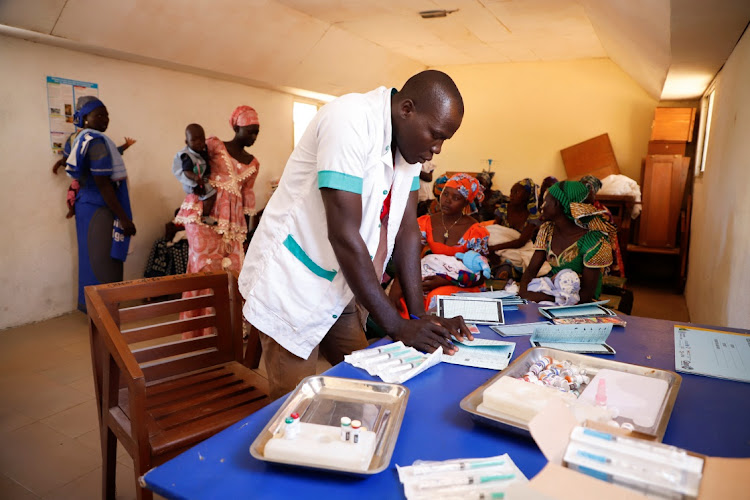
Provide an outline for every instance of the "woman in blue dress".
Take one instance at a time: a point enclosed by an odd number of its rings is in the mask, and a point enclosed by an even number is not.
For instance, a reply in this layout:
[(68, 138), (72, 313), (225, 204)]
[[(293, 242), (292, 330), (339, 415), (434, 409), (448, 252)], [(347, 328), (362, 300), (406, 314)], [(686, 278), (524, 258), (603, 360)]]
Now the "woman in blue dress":
[(127, 174), (121, 152), (112, 140), (105, 133), (109, 123), (108, 112), (102, 101), (92, 96), (85, 96), (78, 99), (74, 121), (81, 129), (76, 138), (67, 161), (66, 172), (81, 184), (75, 202), (75, 216), (79, 255), (78, 308), (86, 312), (84, 290), (85, 286), (121, 281), (123, 277), (123, 264), (127, 256), (130, 238), (137, 233), (132, 217), (127, 181)]

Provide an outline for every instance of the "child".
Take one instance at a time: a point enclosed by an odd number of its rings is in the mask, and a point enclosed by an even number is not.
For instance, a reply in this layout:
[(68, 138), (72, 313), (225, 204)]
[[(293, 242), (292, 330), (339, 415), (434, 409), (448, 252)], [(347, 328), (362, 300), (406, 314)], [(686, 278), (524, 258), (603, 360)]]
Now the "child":
[(190, 124), (185, 129), (186, 147), (177, 152), (173, 161), (173, 173), (182, 184), (184, 191), (188, 194), (196, 194), (203, 203), (202, 214), (202, 220), (205, 224), (216, 225), (216, 220), (210, 216), (216, 196), (216, 189), (208, 181), (210, 169), (204, 131), (199, 124)]

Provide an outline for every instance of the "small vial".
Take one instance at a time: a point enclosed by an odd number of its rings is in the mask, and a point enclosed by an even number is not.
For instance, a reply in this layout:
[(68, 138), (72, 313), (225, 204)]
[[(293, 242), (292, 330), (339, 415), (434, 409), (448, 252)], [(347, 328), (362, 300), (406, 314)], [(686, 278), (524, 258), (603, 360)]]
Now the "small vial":
[(345, 442), (349, 442), (351, 437), (351, 426), (352, 420), (348, 417), (341, 417), (340, 424), (341, 422), (341, 440)]
[(354, 420), (352, 421), (351, 422), (351, 441), (355, 444), (359, 444), (361, 426), (361, 422), (358, 420)]
[(606, 383), (606, 379), (602, 378), (599, 381), (595, 398), (595, 402), (597, 406), (603, 407), (607, 405)]
[(297, 435), (301, 432), (301, 421), (300, 416), (297, 412), (293, 412), (290, 416), (292, 418), (295, 431)]
[(294, 425), (294, 421), (291, 417), (287, 417), (285, 420), (284, 435), (284, 439), (290, 440), (295, 439), (297, 434), (296, 429)]
[(554, 361), (554, 359), (550, 356), (542, 356), (540, 359), (541, 362), (542, 360), (545, 364), (545, 368), (549, 367)]

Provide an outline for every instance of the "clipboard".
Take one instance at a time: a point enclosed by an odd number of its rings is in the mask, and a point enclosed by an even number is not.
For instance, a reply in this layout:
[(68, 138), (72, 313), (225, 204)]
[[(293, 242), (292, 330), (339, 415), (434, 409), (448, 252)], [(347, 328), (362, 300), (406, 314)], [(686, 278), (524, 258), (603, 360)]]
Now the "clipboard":
[(504, 317), (502, 301), (496, 299), (453, 296), (437, 296), (437, 315), (444, 318), (452, 318), (458, 316), (462, 316), (465, 322), (469, 323), (485, 325), (504, 325)]

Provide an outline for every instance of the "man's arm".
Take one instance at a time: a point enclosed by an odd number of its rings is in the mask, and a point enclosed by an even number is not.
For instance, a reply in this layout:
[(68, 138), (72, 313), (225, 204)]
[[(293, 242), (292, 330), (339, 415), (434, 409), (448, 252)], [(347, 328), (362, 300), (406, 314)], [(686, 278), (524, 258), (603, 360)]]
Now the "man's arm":
[(416, 220), (416, 206), (418, 202), (418, 190), (410, 193), (403, 219), (395, 240), (395, 244), (393, 252), (393, 260), (404, 298), (409, 313), (421, 318), (425, 313), (420, 266), (421, 239), (419, 227)]
[(428, 320), (404, 320), (388, 299), (380, 284), (366, 246), (359, 232), (362, 218), (362, 206), (361, 195), (351, 192), (327, 188), (320, 188), (326, 214), (328, 237), (345, 278), (356, 298), (373, 316), (376, 322), (395, 340), (401, 340), (406, 344), (430, 353), (442, 345), (445, 352), (451, 353), (455, 349), (450, 341), (450, 331), (441, 325)]
[[(424, 284), (421, 277), (421, 263), (420, 258), (421, 246), (421, 239), (420, 232), (416, 217), (416, 209), (418, 202), (418, 190), (410, 193), (405, 212), (395, 240), (393, 255), (393, 261), (408, 311), (412, 315), (421, 318), (426, 315), (424, 307)], [(465, 336), (473, 341), (473, 337), (461, 317), (446, 319), (435, 316), (430, 316), (430, 320), (439, 323), (458, 339)]]

